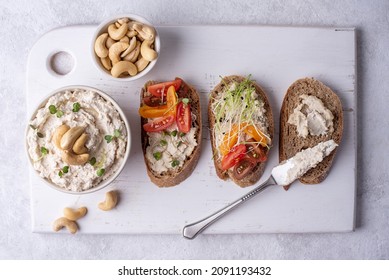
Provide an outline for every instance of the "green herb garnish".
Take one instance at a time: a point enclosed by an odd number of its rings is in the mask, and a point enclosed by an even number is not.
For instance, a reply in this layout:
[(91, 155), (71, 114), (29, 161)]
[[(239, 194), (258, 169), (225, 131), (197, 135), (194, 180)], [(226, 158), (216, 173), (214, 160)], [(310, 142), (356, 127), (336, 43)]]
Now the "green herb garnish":
[(172, 134), (168, 131), (164, 130), (163, 133), (164, 136), (169, 136)]
[(181, 146), (183, 142), (181, 141), (179, 141), (177, 145), (177, 148)]
[(186, 135), (186, 133), (182, 132), (180, 132), (179, 135), (179, 137), (182, 137)]
[(50, 105), (48, 108), (50, 112), (50, 114), (56, 114), (57, 113), (57, 109), (55, 105)]
[(57, 110), (56, 114), (57, 118), (59, 118), (63, 116), (64, 114), (64, 112), (60, 110)]
[(178, 132), (176, 131), (178, 130), (175, 130), (171, 132), (171, 135), (174, 137), (176, 137)]
[(163, 139), (161, 140), (160, 141), (161, 146), (166, 146), (168, 144), (166, 140)]
[(98, 169), (96, 173), (98, 177), (99, 175), (99, 177), (103, 176), (104, 172), (105, 174), (105, 169), (103, 168), (99, 168), (101, 169)]
[(109, 143), (116, 138), (120, 138), (121, 134), (120, 130), (116, 129), (115, 128), (113, 135), (105, 135), (104, 139), (108, 142), (106, 143)]
[(73, 108), (72, 111), (74, 112), (78, 112), (79, 111), (81, 107), (80, 103), (77, 102), (73, 104)]
[(48, 152), (47, 148), (43, 147), (41, 147), (41, 152), (42, 156), (44, 156), (48, 154)]
[(177, 160), (173, 160), (171, 164), (172, 167), (175, 167), (179, 165), (179, 161)]
[(93, 167), (96, 163), (96, 159), (97, 158), (93, 157), (89, 160), (89, 162)]
[(69, 169), (69, 166), (64, 166), (59, 172), (58, 174), (60, 178), (61, 177), (65, 174), (68, 173)]
[(153, 155), (156, 160), (160, 160), (162, 157), (162, 153), (160, 152), (157, 152), (153, 153)]

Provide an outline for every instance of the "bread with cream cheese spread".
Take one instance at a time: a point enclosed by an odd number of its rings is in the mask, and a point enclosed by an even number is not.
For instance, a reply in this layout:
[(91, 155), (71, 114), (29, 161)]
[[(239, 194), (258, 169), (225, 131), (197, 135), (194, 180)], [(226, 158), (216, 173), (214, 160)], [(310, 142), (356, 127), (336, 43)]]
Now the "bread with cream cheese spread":
[[(241, 187), (246, 187), (252, 185), (258, 181), (263, 174), (273, 138), (274, 122), (271, 107), (267, 97), (263, 89), (255, 82), (249, 78), (236, 75), (222, 77), (222, 80), (211, 92), (208, 105), (208, 117), (210, 130), (214, 164), (218, 177), (224, 180), (231, 179), (235, 183)], [(238, 147), (243, 145), (250, 147), (255, 146), (260, 152), (260, 156), (263, 160), (255, 161), (255, 163), (250, 165), (250, 171), (242, 171), (246, 174), (239, 173), (241, 167), (247, 167), (247, 160), (251, 161), (248, 155), (251, 154), (248, 147), (235, 161), (240, 161), (230, 168), (223, 168), (223, 163)], [(251, 139), (252, 133), (263, 135), (264, 142), (260, 139)], [(251, 133), (247, 134), (247, 129), (251, 129)]]
[[(298, 152), (304, 149), (315, 146), (319, 143), (332, 139), (339, 145), (341, 141), (343, 132), (343, 114), (341, 101), (337, 95), (330, 88), (314, 78), (304, 78), (296, 81), (289, 87), (284, 97), (280, 114), (280, 130), (279, 153), (279, 158), (280, 162), (288, 159), (292, 157)], [(316, 133), (308, 133), (303, 137), (304, 134), (298, 131), (296, 123), (290, 120), (290, 117), (298, 106), (302, 107), (308, 105), (301, 105), (305, 96), (313, 96), (320, 100), (326, 109), (332, 113), (332, 125), (331, 129), (328, 128), (320, 134)], [(337, 149), (337, 147), (333, 152), (314, 168), (310, 170), (299, 179), (301, 183), (308, 184), (317, 184), (323, 181), (326, 177), (332, 165)], [(324, 121), (325, 116), (311, 110), (307, 107), (302, 109), (302, 115), (298, 112), (302, 116), (302, 121), (306, 121), (305, 125), (309, 127), (309, 124), (320, 121)], [(290, 186), (284, 186), (286, 190)], [(307, 117), (309, 113), (311, 117)]]
[[(142, 127), (149, 122), (148, 118), (141, 117), (141, 139), (142, 149), (146, 166), (147, 173), (151, 181), (159, 187), (167, 187), (176, 186), (189, 177), (192, 173), (198, 162), (200, 155), (202, 140), (202, 126), (200, 102), (199, 95), (195, 88), (189, 85), (179, 78), (182, 82), (180, 88), (176, 91), (179, 103), (184, 99), (188, 99), (191, 113), (191, 132), (187, 135), (180, 133), (175, 124), (163, 131), (149, 133)], [(144, 98), (151, 95), (147, 90), (149, 86), (161, 83), (156, 81), (148, 81), (141, 90), (141, 107), (144, 106)], [(175, 155), (182, 157), (182, 148), (187, 146), (192, 145), (193, 151), (182, 160), (178, 161), (174, 159)], [(157, 161), (152, 158), (148, 149), (154, 149), (151, 145), (155, 146), (156, 150), (160, 149), (158, 152), (161, 158)], [(163, 160), (167, 161), (163, 171), (159, 171), (153, 164), (159, 164)], [(161, 137), (160, 144), (156, 143), (151, 137)], [(187, 140), (190, 133), (193, 139)], [(168, 154), (168, 159), (164, 156)]]

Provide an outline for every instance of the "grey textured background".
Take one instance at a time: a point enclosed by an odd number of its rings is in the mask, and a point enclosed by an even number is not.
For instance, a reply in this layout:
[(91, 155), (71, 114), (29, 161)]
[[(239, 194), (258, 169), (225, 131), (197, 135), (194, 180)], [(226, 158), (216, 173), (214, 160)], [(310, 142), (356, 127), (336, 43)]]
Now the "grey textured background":
[[(2, 42), (0, 46), (0, 131), (0, 230), (0, 259), (389, 259), (389, 180), (388, 169), (389, 165), (387, 144), (389, 133), (388, 97), (389, 93), (389, 1), (384, 0), (368, 1), (242, 1), (178, 1), (148, 0), (106, 1), (10, 1), (0, 0), (0, 26)], [(25, 72), (28, 53), (35, 41), (46, 32), (57, 27), (80, 24), (97, 24), (110, 16), (127, 12), (143, 15), (156, 25), (193, 24), (241, 24), (356, 27), (358, 42), (358, 168), (357, 229), (354, 233), (332, 234), (271, 234), (249, 235), (202, 235), (192, 242), (175, 235), (77, 235), (31, 234), (30, 197), (27, 174), (27, 161), (24, 151), (24, 131), (26, 123)]]

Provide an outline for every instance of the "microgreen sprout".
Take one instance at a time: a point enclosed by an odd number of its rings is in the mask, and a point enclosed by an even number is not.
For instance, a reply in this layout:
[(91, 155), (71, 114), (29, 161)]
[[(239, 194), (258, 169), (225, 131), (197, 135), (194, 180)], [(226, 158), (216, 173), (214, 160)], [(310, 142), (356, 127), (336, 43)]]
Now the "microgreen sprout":
[(77, 102), (73, 104), (73, 108), (72, 111), (74, 112), (78, 112), (79, 111), (81, 107), (80, 103)]
[(96, 171), (97, 176), (101, 177), (102, 176), (104, 175), (105, 171), (105, 169), (103, 168), (101, 168)]
[(157, 152), (153, 153), (153, 155), (156, 160), (160, 160), (162, 157), (162, 153), (160, 152)]
[(171, 166), (174, 167), (178, 166), (179, 165), (179, 161), (175, 159), (175, 160), (172, 161)]
[(109, 143), (116, 138), (120, 139), (121, 138), (121, 134), (120, 130), (116, 129), (115, 128), (113, 135), (105, 135), (104, 138), (107, 142), (108, 143)]

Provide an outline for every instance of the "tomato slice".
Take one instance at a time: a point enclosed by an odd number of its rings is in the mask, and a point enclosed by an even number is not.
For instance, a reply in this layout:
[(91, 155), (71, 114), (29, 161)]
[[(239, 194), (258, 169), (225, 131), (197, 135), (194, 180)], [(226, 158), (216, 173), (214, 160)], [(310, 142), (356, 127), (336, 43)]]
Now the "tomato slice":
[(174, 86), (175, 90), (178, 91), (181, 85), (182, 81), (181, 79), (176, 79), (173, 81), (165, 82), (151, 85), (147, 87), (147, 91), (153, 95), (160, 98), (161, 98), (163, 93), (164, 97), (167, 93), (168, 89), (170, 86)]
[(178, 129), (180, 132), (187, 133), (189, 132), (191, 128), (191, 124), (192, 120), (190, 106), (189, 104), (186, 104), (181, 101), (178, 105), (177, 108), (177, 112), (176, 121)]
[(154, 120), (143, 125), (144, 130), (147, 132), (157, 132), (165, 130), (167, 128), (173, 124), (175, 120), (175, 116), (173, 115), (167, 115), (169, 116), (157, 118)]
[(222, 169), (225, 170), (226, 170), (234, 166), (241, 160), (245, 157), (245, 154), (247, 150), (246, 145), (242, 144), (240, 144), (238, 145), (233, 147), (228, 154), (223, 157), (221, 164)]
[[(248, 157), (249, 157), (256, 162), (265, 162), (267, 159), (266, 153), (263, 146), (260, 145), (260, 143), (254, 143), (250, 144), (246, 144), (247, 152)], [(254, 141), (256, 140), (252, 139), (250, 139)]]
[(252, 158), (245, 157), (245, 158), (238, 162), (234, 167), (233, 171), (233, 175), (235, 179), (239, 180), (245, 177), (246, 176), (253, 170), (256, 165), (257, 164), (255, 160), (251, 159)]

